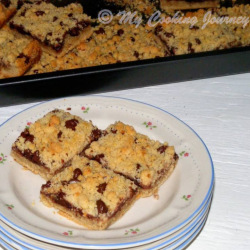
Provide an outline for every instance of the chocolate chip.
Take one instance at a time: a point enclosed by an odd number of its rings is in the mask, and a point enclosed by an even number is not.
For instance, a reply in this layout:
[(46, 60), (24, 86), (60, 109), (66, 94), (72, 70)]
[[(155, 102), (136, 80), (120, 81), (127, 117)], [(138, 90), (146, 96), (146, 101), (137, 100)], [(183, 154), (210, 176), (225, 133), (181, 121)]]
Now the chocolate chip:
[(76, 168), (73, 173), (73, 179), (76, 180), (77, 180), (80, 175), (83, 175), (82, 171), (80, 170), (82, 169)]
[(114, 135), (115, 134), (117, 133), (117, 130), (112, 128), (111, 131)]
[(2, 3), (7, 9), (9, 7), (11, 3), (10, 0), (1, 0), (0, 3)]
[(21, 133), (21, 138), (22, 136), (25, 140), (25, 142), (29, 141), (29, 142), (33, 143), (34, 139), (34, 136), (30, 134), (28, 129), (25, 129), (24, 132)]
[(195, 52), (193, 48), (192, 47), (192, 43), (189, 42), (188, 45), (188, 52), (190, 53), (194, 53)]
[(135, 42), (135, 38), (133, 37), (131, 37), (131, 41), (134, 42)]
[(200, 28), (196, 26), (193, 26), (188, 28), (191, 30), (198, 30)]
[(65, 122), (65, 127), (74, 131), (76, 130), (76, 126), (78, 125), (79, 121), (75, 119), (72, 119)]
[(31, 150), (27, 149), (25, 149), (23, 153), (24, 157), (31, 161), (32, 162), (38, 165), (42, 166), (44, 165), (41, 160), (40, 157), (39, 152), (38, 150), (33, 153)]
[(138, 144), (138, 139), (136, 137), (134, 140), (135, 145), (136, 144)]
[(72, 17), (73, 15), (73, 13), (71, 13), (67, 15), (69, 16), (67, 17)]
[(103, 214), (108, 212), (108, 209), (105, 203), (101, 200), (97, 200), (96, 204), (97, 206), (98, 212), (99, 214)]
[(68, 111), (69, 111), (72, 109), (70, 108), (65, 109)]
[(123, 29), (119, 29), (117, 33), (120, 37), (121, 36), (124, 34), (124, 30)]
[(101, 159), (104, 158), (104, 154), (98, 154), (100, 155), (96, 155), (93, 159), (97, 161), (97, 162), (101, 164)]
[(68, 185), (68, 182), (66, 181), (61, 181), (61, 183), (63, 186)]
[(53, 18), (53, 22), (54, 22), (59, 18), (55, 16), (54, 16)]
[(169, 147), (165, 145), (164, 145), (162, 146), (161, 146), (156, 150), (161, 154), (165, 152), (165, 150)]
[(19, 9), (23, 6), (24, 2), (22, 0), (18, 0), (17, 5), (17, 9)]
[(166, 37), (171, 38), (171, 37), (175, 37), (173, 33), (166, 32), (164, 33)]
[(101, 137), (102, 133), (102, 131), (98, 129), (94, 129), (91, 134), (91, 141), (96, 141)]
[(175, 152), (173, 159), (174, 157), (175, 162), (176, 161), (180, 158), (179, 157)]
[[(59, 42), (59, 43), (53, 46), (52, 46), (54, 50), (56, 50), (58, 52), (61, 50), (64, 44), (63, 42)], [(60, 38), (57, 38), (56, 41), (60, 41)]]
[(199, 46), (201, 43), (200, 39), (196, 38), (195, 39), (196, 42)]
[(134, 53), (134, 56), (138, 59), (139, 58), (139, 54), (136, 50)]
[(100, 28), (94, 32), (97, 34), (105, 34), (105, 31), (102, 27)]
[(82, 21), (77, 22), (77, 25), (83, 27), (81, 28), (85, 28), (90, 25), (90, 22), (82, 20)]
[(37, 16), (41, 16), (45, 14), (45, 12), (43, 11), (36, 11), (35, 13)]
[(47, 181), (47, 183), (42, 185), (42, 189), (49, 188), (51, 185), (51, 181)]
[(19, 15), (24, 17), (26, 13), (26, 9), (25, 9), (21, 12), (22, 13)]
[(103, 183), (101, 184), (97, 187), (97, 191), (102, 194), (103, 194), (106, 189), (107, 183)]
[(136, 168), (138, 171), (141, 167), (141, 165), (139, 164), (138, 165), (137, 163)]
[(69, 30), (69, 34), (74, 37), (79, 35), (79, 28), (75, 27)]
[(62, 135), (62, 131), (61, 131), (57, 134), (57, 138), (60, 139)]

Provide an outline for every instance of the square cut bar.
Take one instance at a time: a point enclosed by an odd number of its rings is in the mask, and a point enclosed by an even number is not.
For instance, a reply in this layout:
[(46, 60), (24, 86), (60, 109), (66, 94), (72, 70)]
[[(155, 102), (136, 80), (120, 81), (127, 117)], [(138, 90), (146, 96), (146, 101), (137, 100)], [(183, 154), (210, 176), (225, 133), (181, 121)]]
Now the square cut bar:
[(173, 146), (169, 146), (167, 142), (161, 143), (158, 141), (150, 140), (147, 136), (137, 133), (134, 128), (121, 122), (116, 122), (115, 124), (111, 125), (103, 132), (103, 136), (99, 138), (99, 140), (90, 144), (90, 147), (85, 151), (85, 155), (91, 159), (99, 161), (104, 167), (112, 170), (116, 173), (120, 174), (131, 180), (141, 188), (141, 193), (142, 197), (150, 196), (158, 191), (159, 186), (171, 175), (177, 163), (179, 157), (178, 157)]
[(17, 32), (12, 30), (6, 25), (0, 29), (0, 79), (3, 78), (21, 76), (34, 64), (40, 59), (41, 53), (41, 49), (39, 43), (35, 40), (34, 40), (29, 37), (21, 35)]
[(214, 8), (219, 7), (219, 1), (217, 0), (193, 0), (189, 1), (179, 0), (160, 0), (161, 4), (161, 8), (166, 11), (181, 10), (202, 9), (200, 8)]
[(139, 197), (138, 188), (133, 182), (104, 168), (96, 161), (91, 161), (85, 157), (75, 156), (72, 161), (70, 166), (53, 177), (52, 179), (42, 186), (40, 198), (44, 205), (58, 209), (60, 214), (75, 222), (88, 228), (88, 229), (99, 230), (105, 229), (122, 217)]
[[(195, 12), (188, 12), (184, 15), (182, 20), (195, 20), (195, 23), (191, 24), (190, 22), (182, 23), (178, 23), (174, 24), (168, 23), (159, 24), (156, 28), (156, 33), (160, 39), (164, 42), (169, 52), (169, 55), (179, 55), (210, 51), (226, 49), (238, 46), (239, 42), (238, 40), (224, 23), (220, 24), (212, 23), (207, 24), (204, 20), (204, 16), (209, 12), (202, 9)], [(211, 18), (218, 18), (219, 16), (214, 12), (210, 10)], [(166, 19), (168, 18), (166, 15)]]
[(16, 13), (17, 7), (17, 0), (0, 0), (0, 28)]
[(48, 2), (38, 1), (31, 4), (25, 3), (10, 22), (10, 27), (18, 31), (23, 34), (27, 34), (38, 40), (41, 44), (43, 50), (55, 56), (61, 57), (76, 46), (82, 41), (90, 37), (92, 33), (91, 24), (91, 20), (86, 14), (82, 14), (83, 10), (81, 4), (73, 3), (64, 7), (60, 7), (58, 8)]
[(96, 140), (101, 132), (90, 122), (85, 121), (80, 118), (62, 110), (55, 110), (50, 112), (42, 118), (38, 120), (27, 129), (24, 130), (13, 145), (11, 155), (20, 164), (35, 173), (41, 175), (44, 179), (48, 180), (53, 177), (56, 173), (61, 171), (68, 166), (69, 161), (76, 155), (80, 153), (94, 140)]

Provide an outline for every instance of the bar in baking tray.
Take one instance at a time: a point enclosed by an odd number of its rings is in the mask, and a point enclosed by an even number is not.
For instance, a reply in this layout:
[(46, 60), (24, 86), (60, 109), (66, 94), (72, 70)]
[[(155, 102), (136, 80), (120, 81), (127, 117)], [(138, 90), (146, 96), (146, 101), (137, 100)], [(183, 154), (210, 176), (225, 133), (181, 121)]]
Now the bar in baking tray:
[(100, 24), (94, 28), (91, 38), (83, 41), (71, 51), (61, 58), (54, 57), (44, 53), (41, 59), (27, 74), (33, 74), (69, 69), (101, 65), (124, 62), (135, 61), (152, 58), (163, 57), (167, 54), (165, 45), (154, 33), (154, 29), (140, 24), (137, 28), (135, 24), (125, 23), (119, 24), (120, 18), (114, 17), (113, 21), (108, 24)]
[(80, 153), (89, 143), (98, 138), (100, 131), (90, 122), (85, 121), (80, 118), (62, 110), (53, 110), (42, 118), (38, 120), (23, 131), (13, 145), (11, 155), (21, 165), (35, 173), (41, 175), (44, 179), (48, 180), (55, 174), (59, 172), (70, 164), (70, 160), (76, 155)]
[(36, 1), (33, 3), (25, 3), (10, 22), (10, 27), (17, 30), (22, 34), (27, 34), (38, 40), (41, 44), (43, 50), (48, 53), (58, 57), (62, 56), (72, 49), (82, 41), (90, 37), (92, 32), (90, 18), (85, 14), (83, 14), (83, 10), (81, 5), (77, 3), (73, 3), (66, 6), (58, 8), (51, 4), (45, 1)]
[(162, 9), (167, 11), (180, 10), (201, 9), (199, 8), (212, 8), (219, 7), (219, 1), (217, 0), (185, 0), (187, 1), (179, 0), (160, 0)]
[(17, 9), (17, 0), (0, 0), (0, 28), (16, 13)]
[[(165, 23), (161, 24), (156, 27), (156, 33), (159, 37), (166, 45), (170, 55), (175, 55), (190, 54), (200, 52), (211, 51), (225, 49), (235, 47), (239, 45), (239, 39), (230, 31), (225, 23), (220, 24), (208, 22), (204, 18), (208, 12), (202, 9), (195, 12), (189, 12), (185, 14), (182, 18), (189, 18), (190, 21), (193, 18), (194, 23), (190, 22), (182, 23)], [(218, 18), (218, 14), (210, 10), (210, 18)]]
[(73, 221), (88, 228), (88, 229), (101, 230), (105, 229), (122, 217), (139, 197), (138, 188), (133, 182), (104, 168), (96, 161), (91, 161), (84, 157), (75, 156), (72, 160), (71, 165), (60, 173), (56, 174), (52, 179), (42, 186), (40, 198), (44, 205), (58, 209), (60, 214)]
[(178, 161), (178, 157), (173, 146), (169, 146), (167, 142), (162, 143), (149, 139), (147, 136), (137, 133), (134, 128), (121, 122), (117, 122), (108, 127), (98, 141), (91, 143), (89, 147), (85, 152), (86, 156), (101, 163), (104, 167), (112, 170), (116, 173), (120, 174), (131, 180), (142, 189), (141, 194), (143, 198), (157, 193), (159, 187), (173, 172)]
[(29, 38), (30, 37), (20, 35), (18, 32), (12, 30), (6, 25), (0, 29), (0, 79), (3, 78), (21, 76), (34, 64), (40, 59), (41, 49), (39, 43), (33, 39)]

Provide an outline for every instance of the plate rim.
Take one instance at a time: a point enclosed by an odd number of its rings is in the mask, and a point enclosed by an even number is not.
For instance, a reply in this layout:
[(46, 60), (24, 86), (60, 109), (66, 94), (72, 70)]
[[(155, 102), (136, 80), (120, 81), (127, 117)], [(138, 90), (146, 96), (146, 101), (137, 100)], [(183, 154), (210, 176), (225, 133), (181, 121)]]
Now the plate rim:
[(35, 236), (35, 238), (39, 237), (39, 240), (47, 242), (55, 242), (51, 244), (58, 244), (62, 246), (69, 247), (75, 247), (73, 248), (82, 247), (88, 247), (86, 248), (92, 247), (92, 249), (99, 247), (104, 247), (105, 250), (108, 246), (112, 248), (117, 247), (122, 248), (143, 245), (151, 242), (156, 241), (170, 233), (176, 231), (182, 227), (194, 218), (197, 213), (199, 213), (208, 199), (213, 189), (213, 185), (215, 178), (215, 174), (213, 161), (210, 153), (205, 143), (195, 130), (179, 118), (167, 111), (151, 104), (140, 101), (122, 97), (118, 97), (105, 95), (81, 95), (79, 96), (74, 96), (58, 98), (47, 101), (41, 102), (31, 106), (17, 113), (5, 121), (1, 125), (0, 123), (0, 128), (9, 121), (20, 114), (28, 110), (47, 103), (58, 101), (65, 99), (96, 97), (111, 99), (115, 99), (124, 100), (130, 102), (134, 102), (151, 107), (167, 114), (171, 116), (176, 119), (191, 130), (200, 141), (203, 145), (209, 158), (211, 170), (211, 180), (209, 188), (207, 193), (201, 203), (193, 213), (185, 220), (180, 223), (174, 227), (164, 232), (152, 237), (147, 238), (142, 240), (124, 243), (104, 244), (106, 245), (100, 244), (95, 244), (77, 243), (58, 240), (39, 235), (23, 228), (17, 225), (2, 215), (0, 210), (0, 217), (6, 224), (20, 232), (31, 237)]
[[(194, 232), (194, 228), (202, 221), (206, 218), (208, 217), (212, 203), (213, 199), (213, 194), (214, 188), (213, 186), (213, 190), (209, 197), (209, 199), (200, 213), (197, 218), (193, 219), (195, 220), (189, 223), (192, 223), (183, 231), (179, 233), (183, 234), (178, 238), (179, 235), (177, 235), (173, 238), (177, 241), (182, 238), (184, 237), (191, 232)], [(27, 248), (27, 247), (31, 247), (30, 246), (37, 250), (42, 250), (42, 248), (34, 245), (31, 243), (25, 242), (24, 240), (20, 239), (16, 236), (15, 236), (10, 232), (6, 229), (1, 226), (3, 225), (0, 225), (0, 232), (13, 241), (18, 244)], [(164, 247), (167, 243), (168, 245), (173, 243), (176, 241), (169, 243), (170, 239), (169, 239), (165, 241), (156, 246), (150, 248), (150, 250), (156, 249), (158, 247)], [(23, 235), (26, 237), (29, 237), (25, 235)], [(38, 241), (39, 240), (35, 239), (33, 240), (37, 240)], [(13, 230), (15, 229), (10, 228)], [(16, 231), (19, 233), (21, 232)]]

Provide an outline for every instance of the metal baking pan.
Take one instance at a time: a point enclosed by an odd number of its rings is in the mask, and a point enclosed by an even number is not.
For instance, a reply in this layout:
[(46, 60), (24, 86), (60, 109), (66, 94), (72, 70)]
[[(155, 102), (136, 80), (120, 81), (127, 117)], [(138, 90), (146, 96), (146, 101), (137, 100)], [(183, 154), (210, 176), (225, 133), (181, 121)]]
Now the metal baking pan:
[(19, 77), (0, 80), (0, 107), (46, 100), (60, 97), (84, 94), (89, 94), (105, 92), (150, 86), (206, 78), (250, 72), (250, 47), (244, 47), (224, 50), (185, 55), (123, 63), (106, 65), (79, 69), (60, 71), (50, 73)]

